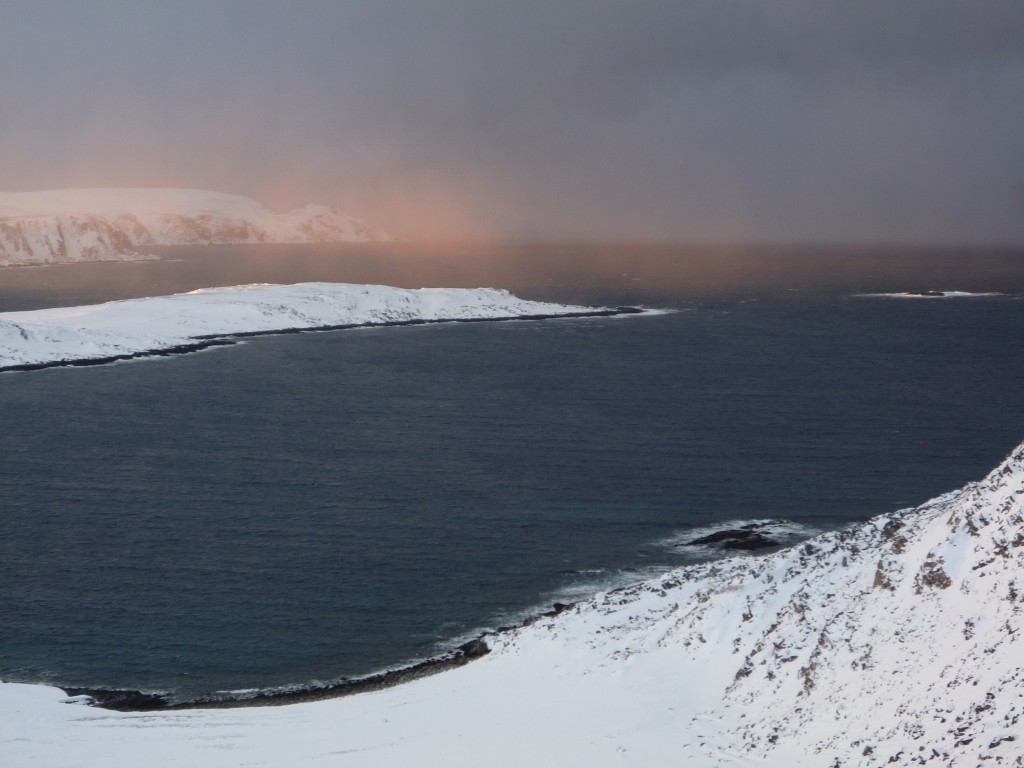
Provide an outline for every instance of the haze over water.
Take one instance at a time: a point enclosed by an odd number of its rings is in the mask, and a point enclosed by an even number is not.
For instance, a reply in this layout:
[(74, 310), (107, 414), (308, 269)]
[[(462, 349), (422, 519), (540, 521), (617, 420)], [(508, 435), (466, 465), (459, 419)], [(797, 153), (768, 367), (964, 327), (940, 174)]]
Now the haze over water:
[(412, 287), (503, 287), (530, 298), (558, 301), (672, 303), (680, 299), (707, 299), (795, 292), (833, 294), (927, 290), (1019, 291), (1024, 280), (1024, 249), (1011, 247), (937, 246), (634, 245), (626, 244), (496, 245), (330, 244), (322, 245), (233, 245), (149, 248), (164, 260), (120, 263), (71, 264), (5, 270), (0, 281), (0, 312), (167, 294), (214, 286), (258, 282), (289, 283), (319, 280)]

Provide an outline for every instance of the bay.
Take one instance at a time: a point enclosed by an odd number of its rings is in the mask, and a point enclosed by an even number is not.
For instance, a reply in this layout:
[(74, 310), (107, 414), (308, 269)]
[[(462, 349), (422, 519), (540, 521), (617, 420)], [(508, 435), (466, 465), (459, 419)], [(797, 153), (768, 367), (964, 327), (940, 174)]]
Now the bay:
[[(609, 304), (643, 303), (675, 310), (655, 316), (380, 329), (268, 338), (188, 356), (99, 367), (0, 375), (0, 679), (167, 691), (183, 698), (231, 689), (293, 685), (363, 674), (426, 656), (484, 629), (518, 619), (551, 603), (633, 580), (693, 558), (679, 543), (697, 528), (727, 522), (779, 517), (818, 531), (912, 504), (980, 477), (1024, 436), (1024, 256), (996, 248), (969, 253), (917, 250), (533, 247), (259, 247), (162, 250), (165, 261), (8, 270), (0, 274), (0, 310), (66, 305), (247, 282), (329, 280), (417, 285), (498, 285), (530, 298)], [(859, 294), (926, 289), (997, 291), (1001, 296), (958, 299), (884, 299)]]

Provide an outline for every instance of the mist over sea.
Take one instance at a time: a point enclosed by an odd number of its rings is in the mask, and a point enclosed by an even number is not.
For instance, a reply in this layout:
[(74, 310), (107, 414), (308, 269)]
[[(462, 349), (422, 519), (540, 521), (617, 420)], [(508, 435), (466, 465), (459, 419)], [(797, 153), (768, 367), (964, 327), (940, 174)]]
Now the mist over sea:
[[(182, 698), (223, 690), (291, 685), (364, 674), (431, 654), (484, 628), (514, 621), (548, 604), (633, 580), (694, 558), (681, 543), (695, 530), (731, 521), (782, 519), (809, 533), (915, 504), (981, 476), (1024, 435), (1024, 250), (869, 248), (352, 245), (160, 248), (164, 261), (0, 269), (0, 311), (72, 305), (244, 283), (322, 280), (418, 286), (504, 287), (526, 298), (604, 305), (642, 304), (676, 311), (653, 316), (378, 329), (267, 338), (188, 356), (99, 367), (0, 374), (0, 679), (169, 691)], [(884, 298), (867, 294), (953, 290), (995, 296)]]

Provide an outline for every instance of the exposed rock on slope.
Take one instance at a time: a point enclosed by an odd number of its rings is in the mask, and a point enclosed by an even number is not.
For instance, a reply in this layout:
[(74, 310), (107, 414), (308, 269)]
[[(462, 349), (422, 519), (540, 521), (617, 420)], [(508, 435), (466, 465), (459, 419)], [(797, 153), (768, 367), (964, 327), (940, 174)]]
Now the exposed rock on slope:
[(284, 214), (274, 214), (255, 200), (239, 196), (198, 190), (170, 189), (79, 189), (24, 193), (0, 193), (0, 265), (138, 259), (145, 246), (246, 243), (357, 242), (391, 239), (387, 235), (323, 205), (312, 205)]

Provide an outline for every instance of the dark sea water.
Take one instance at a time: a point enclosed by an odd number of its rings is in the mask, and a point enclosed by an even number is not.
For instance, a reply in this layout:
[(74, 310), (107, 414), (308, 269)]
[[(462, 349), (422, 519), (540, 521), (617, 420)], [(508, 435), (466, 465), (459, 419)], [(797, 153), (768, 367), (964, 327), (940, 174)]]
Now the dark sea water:
[[(282, 686), (363, 674), (426, 656), (483, 629), (518, 619), (550, 603), (641, 577), (692, 559), (678, 544), (690, 531), (725, 521), (779, 518), (818, 531), (916, 503), (982, 476), (1024, 437), (1024, 252), (1004, 251), (529, 247), (423, 249), (391, 247), (165, 249), (162, 262), (0, 270), (0, 311), (160, 294), (211, 285), (320, 279), (412, 285), (498, 285), (530, 298), (611, 304), (644, 303), (677, 311), (653, 316), (378, 329), (277, 337), (170, 359), (0, 375), (0, 679), (171, 691), (180, 698), (239, 688)], [(996, 291), (1000, 297), (889, 299), (856, 294), (926, 289)]]

